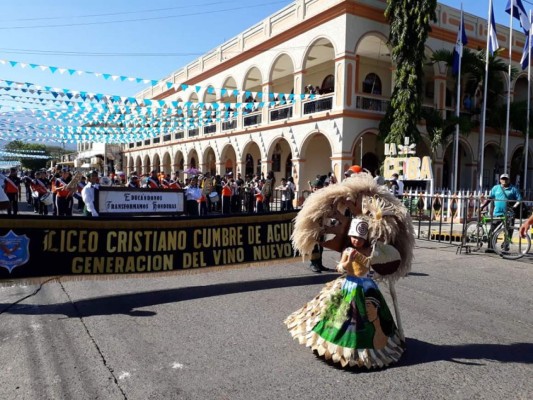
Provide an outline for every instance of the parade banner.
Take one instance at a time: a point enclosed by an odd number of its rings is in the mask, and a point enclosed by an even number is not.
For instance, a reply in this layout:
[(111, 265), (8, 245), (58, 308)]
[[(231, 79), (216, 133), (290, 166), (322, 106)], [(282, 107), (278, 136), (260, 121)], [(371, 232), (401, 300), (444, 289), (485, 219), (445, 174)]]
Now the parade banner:
[(184, 190), (178, 189), (132, 189), (120, 187), (110, 187), (100, 186), (97, 195), (96, 204), (99, 215), (108, 215), (110, 216), (119, 214), (128, 215), (162, 215), (169, 214), (176, 215), (184, 213)]
[(147, 217), (138, 217), (126, 219), (86, 218), (70, 218), (66, 219), (25, 217), (0, 219), (0, 285), (42, 282), (52, 277), (58, 277), (75, 280), (129, 277), (142, 274), (155, 276), (163, 274), (188, 273), (255, 264), (268, 263), (294, 257), (294, 253), (290, 242), (296, 212), (278, 214), (233, 216), (229, 217), (205, 217), (198, 219)]

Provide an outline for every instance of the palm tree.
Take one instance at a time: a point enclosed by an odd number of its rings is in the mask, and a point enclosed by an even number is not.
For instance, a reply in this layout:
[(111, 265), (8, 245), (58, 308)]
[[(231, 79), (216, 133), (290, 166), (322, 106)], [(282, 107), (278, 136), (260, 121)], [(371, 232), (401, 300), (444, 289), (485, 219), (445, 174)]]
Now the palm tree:
[[(447, 142), (455, 130), (455, 126), (459, 124), (460, 133), (466, 135), (470, 133), (475, 124), (473, 118), (480, 114), (481, 98), (470, 116), (462, 113), (459, 118), (455, 116), (443, 118), (437, 110), (425, 110), (422, 115), (426, 122), (426, 127), (433, 150)], [(501, 103), (504, 84), (503, 73), (508, 73), (508, 65), (498, 57), (498, 51), (489, 56), (486, 106), (487, 114), (493, 116), (489, 121), (489, 126), (505, 126), (500, 120), (501, 114), (498, 110)], [(477, 91), (482, 93), (485, 76), (485, 50), (474, 51), (465, 47), (461, 63), (461, 73), (464, 78), (464, 92), (474, 97)], [(441, 49), (434, 52), (429, 63), (444, 62), (450, 71), (453, 63), (453, 50)], [(516, 68), (511, 68), (512, 80), (516, 76), (517, 72)], [(455, 81), (455, 88), (458, 83)]]

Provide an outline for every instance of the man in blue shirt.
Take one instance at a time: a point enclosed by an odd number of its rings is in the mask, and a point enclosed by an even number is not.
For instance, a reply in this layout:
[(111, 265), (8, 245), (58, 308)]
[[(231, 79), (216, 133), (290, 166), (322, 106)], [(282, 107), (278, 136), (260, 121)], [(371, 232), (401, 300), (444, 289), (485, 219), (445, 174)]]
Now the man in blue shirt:
[[(520, 192), (514, 185), (510, 184), (509, 174), (502, 174), (500, 177), (500, 184), (495, 185), (491, 190), (488, 197), (488, 200), (482, 205), (481, 210), (483, 210), (489, 204), (490, 200), (494, 200), (494, 207), (492, 216), (496, 218), (500, 218), (504, 216), (509, 207), (517, 208), (522, 200), (522, 197)], [(490, 231), (489, 232), (489, 238), (491, 238), (493, 232), (499, 223), (501, 221), (497, 220), (492, 222)], [(493, 252), (492, 247), (491, 240), (489, 240), (489, 247), (486, 252)], [(508, 234), (512, 235), (512, 231)]]

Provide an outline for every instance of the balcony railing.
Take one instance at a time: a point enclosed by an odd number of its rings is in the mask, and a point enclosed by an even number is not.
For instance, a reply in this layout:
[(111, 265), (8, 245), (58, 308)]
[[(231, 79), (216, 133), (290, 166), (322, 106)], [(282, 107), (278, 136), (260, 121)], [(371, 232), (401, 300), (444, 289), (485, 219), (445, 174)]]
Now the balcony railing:
[(259, 111), (257, 112), (251, 113), (244, 116), (243, 121), (243, 126), (246, 127), (261, 124), (262, 120), (262, 113), (263, 112)]
[(270, 111), (270, 121), (275, 121), (287, 119), (292, 117), (293, 115), (293, 105), (286, 105), (278, 108), (276, 108)]
[(369, 95), (361, 95), (357, 96), (356, 103), (356, 108), (367, 111), (381, 112), (385, 112), (387, 108), (390, 101), (389, 99), (385, 99), (382, 97)]
[(331, 110), (333, 105), (333, 94), (326, 97), (322, 97), (318, 99), (307, 101), (303, 103), (303, 115), (310, 114)]

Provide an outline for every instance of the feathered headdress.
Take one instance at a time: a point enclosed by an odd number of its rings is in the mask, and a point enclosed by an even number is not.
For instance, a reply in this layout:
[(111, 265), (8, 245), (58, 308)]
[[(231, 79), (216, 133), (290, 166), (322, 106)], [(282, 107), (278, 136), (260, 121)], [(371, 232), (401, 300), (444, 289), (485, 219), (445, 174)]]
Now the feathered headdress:
[[(365, 216), (369, 223), (369, 234), (368, 239), (372, 244), (378, 240), (396, 247), (401, 256), (401, 262), (397, 271), (391, 275), (387, 275), (387, 279), (395, 280), (408, 274), (410, 270), (413, 257), (414, 239), (414, 231), (411, 219), (405, 207), (385, 186), (378, 185), (368, 173), (358, 173), (340, 183), (321, 189), (309, 196), (295, 219), (295, 224), (292, 236), (293, 247), (305, 257), (310, 254), (316, 243), (320, 243), (325, 247), (341, 252), (349, 245), (348, 231), (352, 217)], [(380, 279), (379, 275), (375, 278)]]

